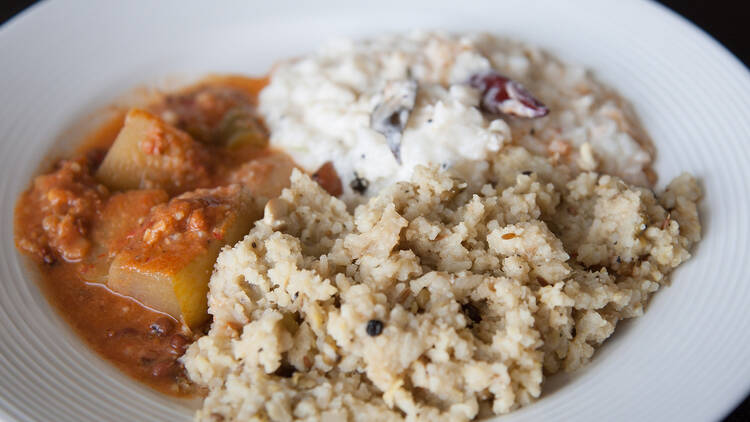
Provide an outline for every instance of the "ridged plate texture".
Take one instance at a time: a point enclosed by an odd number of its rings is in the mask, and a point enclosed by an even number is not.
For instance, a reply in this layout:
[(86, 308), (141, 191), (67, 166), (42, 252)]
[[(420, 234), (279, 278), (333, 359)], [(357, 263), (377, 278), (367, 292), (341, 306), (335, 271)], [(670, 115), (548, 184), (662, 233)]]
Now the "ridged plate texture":
[(444, 0), (314, 1), (238, 1), (218, 2), (165, 0), (120, 2), (46, 1), (0, 28), (0, 194), (2, 199), (0, 259), (0, 419), (27, 421), (188, 421), (194, 405), (162, 396), (127, 378), (85, 347), (47, 303), (13, 246), (13, 207), (18, 193), (26, 187), (42, 159), (66, 150), (93, 112), (140, 85), (160, 84), (171, 77), (192, 77), (209, 72), (264, 73), (275, 60), (303, 53), (334, 36), (360, 37), (419, 28), (458, 31), (489, 31), (544, 46), (568, 62), (582, 64), (631, 100), (658, 148), (657, 170), (663, 183), (685, 170), (699, 176), (706, 193), (701, 209), (704, 237), (691, 260), (675, 272), (672, 285), (656, 294), (644, 317), (622, 324), (588, 367), (565, 380), (555, 380), (539, 402), (500, 419), (504, 421), (567, 420), (717, 420), (750, 391), (750, 278), (746, 265), (750, 259), (750, 74), (735, 58), (703, 32), (660, 6), (646, 1), (574, 1), (492, 0), (461, 2)]

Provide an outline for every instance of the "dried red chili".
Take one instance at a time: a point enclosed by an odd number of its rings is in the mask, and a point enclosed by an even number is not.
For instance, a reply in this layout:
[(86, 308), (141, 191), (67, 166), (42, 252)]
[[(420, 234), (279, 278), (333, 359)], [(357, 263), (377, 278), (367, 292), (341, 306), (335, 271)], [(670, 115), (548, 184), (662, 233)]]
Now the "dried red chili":
[(487, 73), (473, 75), (468, 82), (473, 87), (478, 89), (482, 92), (480, 105), (483, 111), (490, 113), (510, 115), (527, 118), (536, 118), (546, 116), (550, 110), (519, 83), (492, 71)]

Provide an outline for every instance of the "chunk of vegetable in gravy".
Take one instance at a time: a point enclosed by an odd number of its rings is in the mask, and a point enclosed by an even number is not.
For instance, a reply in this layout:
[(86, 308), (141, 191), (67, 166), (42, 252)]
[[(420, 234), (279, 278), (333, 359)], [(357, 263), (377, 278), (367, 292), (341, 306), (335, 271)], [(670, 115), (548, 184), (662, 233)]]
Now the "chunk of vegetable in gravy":
[(165, 122), (158, 117), (144, 110), (133, 109), (126, 116), (124, 125), (104, 159), (96, 174), (98, 180), (113, 190), (121, 190), (147, 188), (162, 188), (171, 194), (175, 194), (209, 185), (208, 153), (203, 146), (186, 133)]
[(80, 271), (82, 279), (87, 282), (106, 284), (110, 265), (116, 254), (125, 247), (129, 238), (139, 227), (154, 205), (167, 202), (170, 196), (162, 189), (145, 189), (114, 193), (104, 205), (100, 213), (100, 218), (93, 220), (90, 239), (93, 247), (80, 264)]
[(112, 290), (135, 299), (148, 306), (166, 313), (194, 328), (199, 327), (208, 317), (206, 300), (209, 280), (214, 263), (222, 246), (235, 243), (248, 232), (253, 222), (261, 216), (262, 206), (240, 184), (210, 189), (201, 189), (183, 194), (171, 200), (166, 204), (154, 207), (139, 231), (132, 237), (129, 243), (115, 258), (110, 267), (107, 284)]
[(40, 283), (50, 302), (92, 348), (128, 374), (167, 394), (185, 395), (194, 391), (178, 359), (205, 326), (207, 283), (219, 249), (240, 239), (260, 215), (264, 203), (287, 187), (294, 163), (285, 153), (268, 148), (268, 133), (256, 111), (256, 96), (267, 80), (235, 76), (213, 77), (174, 93), (159, 94), (141, 109), (116, 111), (114, 118), (85, 139), (70, 158), (63, 159), (35, 178), (18, 200), (15, 211), (15, 238), (17, 247), (35, 263)]
[(294, 162), (286, 154), (274, 151), (267, 155), (245, 163), (236, 168), (228, 175), (227, 179), (229, 183), (239, 183), (249, 188), (253, 195), (269, 199), (279, 195), (282, 190), (289, 186), (289, 182), (292, 171), (295, 167)]
[[(236, 87), (228, 86), (219, 86), (203, 85), (195, 89), (180, 93), (167, 96), (161, 107), (154, 108), (166, 122), (185, 131), (196, 139), (208, 144), (228, 147), (251, 144), (261, 148), (268, 145), (268, 132), (255, 110), (254, 101), (248, 103), (248, 96)], [(223, 80), (231, 85), (237, 85), (239, 81)]]
[(268, 141), (268, 133), (256, 116), (253, 109), (246, 107), (236, 107), (227, 112), (219, 126), (217, 137), (221, 144), (229, 148), (234, 148), (247, 145), (253, 145), (259, 147), (263, 147), (267, 145)]

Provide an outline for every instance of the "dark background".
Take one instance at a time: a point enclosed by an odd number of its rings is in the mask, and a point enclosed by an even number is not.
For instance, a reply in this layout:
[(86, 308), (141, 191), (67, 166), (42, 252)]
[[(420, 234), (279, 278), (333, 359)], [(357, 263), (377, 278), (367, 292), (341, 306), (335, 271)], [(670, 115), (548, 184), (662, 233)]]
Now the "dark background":
[[(660, 2), (696, 24), (724, 45), (747, 66), (750, 66), (750, 14), (746, 10), (747, 4), (742, 0), (661, 0)], [(0, 25), (36, 1), (26, 0), (1, 0), (0, 5)], [(739, 422), (750, 421), (750, 395), (738, 408), (726, 418), (724, 422)]]

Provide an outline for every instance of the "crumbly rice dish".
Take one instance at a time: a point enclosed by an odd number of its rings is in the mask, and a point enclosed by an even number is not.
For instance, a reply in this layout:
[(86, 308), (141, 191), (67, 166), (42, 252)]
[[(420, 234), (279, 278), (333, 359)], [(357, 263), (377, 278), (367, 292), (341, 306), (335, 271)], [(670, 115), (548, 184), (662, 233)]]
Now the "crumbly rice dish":
[[(209, 286), (208, 304), (213, 320), (209, 333), (190, 346), (182, 360), (191, 379), (209, 392), (195, 419), (203, 421), (266, 420), (282, 421), (469, 420), (507, 413), (541, 397), (545, 377), (584, 366), (622, 320), (642, 315), (651, 295), (669, 282), (669, 273), (688, 258), (701, 233), (697, 204), (702, 194), (696, 180), (684, 173), (656, 193), (650, 166), (653, 155), (647, 139), (623, 101), (578, 68), (569, 67), (531, 47), (492, 37), (417, 34), (337, 45), (277, 68), (260, 99), (273, 141), (310, 171), (331, 160), (347, 188), (341, 198), (333, 197), (299, 169), (292, 172), (291, 186), (266, 204), (264, 214), (244, 239), (220, 253)], [(459, 83), (483, 66), (513, 77), (532, 90), (552, 110), (548, 116), (528, 121), (481, 112), (477, 92)], [(386, 137), (373, 131), (366, 119), (382, 100), (382, 81), (399, 77), (407, 70), (420, 86), (401, 140), (400, 163), (395, 159)], [(348, 176), (367, 179), (368, 190), (352, 189)], [(320, 141), (320, 151), (308, 154), (300, 149), (304, 135), (306, 147)], [(298, 96), (289, 91), (292, 76), (300, 77)], [(359, 162), (363, 147), (376, 160)]]

